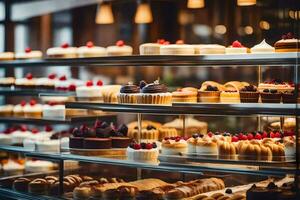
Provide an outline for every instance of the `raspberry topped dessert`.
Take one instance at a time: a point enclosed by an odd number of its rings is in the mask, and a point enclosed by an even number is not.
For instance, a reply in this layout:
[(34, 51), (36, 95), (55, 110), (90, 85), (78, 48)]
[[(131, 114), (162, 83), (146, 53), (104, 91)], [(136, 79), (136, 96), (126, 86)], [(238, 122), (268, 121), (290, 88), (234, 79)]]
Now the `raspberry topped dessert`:
[(122, 40), (118, 40), (120, 41), (117, 41), (115, 46), (108, 46), (107, 49), (107, 55), (110, 56), (121, 56), (132, 55), (133, 51), (133, 48), (130, 46), (124, 44), (126, 43)]
[(186, 154), (188, 149), (187, 146), (187, 142), (188, 138), (178, 136), (176, 137), (164, 138), (162, 142), (162, 148), (161, 153), (164, 155), (178, 155), (182, 153)]
[(36, 59), (41, 58), (43, 54), (42, 53), (41, 51), (34, 50), (34, 52), (31, 48), (27, 47), (23, 52), (17, 52), (15, 55), (16, 59)]
[(77, 48), (75, 47), (69, 47), (71, 46), (67, 43), (63, 43), (60, 47), (53, 47), (48, 49), (47, 52), (47, 56), (49, 56), (51, 58), (76, 58), (77, 56)]
[(160, 48), (160, 54), (163, 55), (193, 55), (195, 54), (195, 50), (193, 45), (184, 44), (184, 42), (183, 40), (179, 40), (175, 43), (177, 44), (170, 44), (164, 43), (164, 45), (161, 45)]
[(240, 92), (240, 99), (242, 103), (258, 103), (259, 97), (259, 93), (256, 86), (252, 85), (248, 85), (244, 86), (239, 92)]
[(282, 39), (278, 41), (274, 44), (275, 50), (277, 52), (299, 52), (300, 50), (299, 45), (300, 47), (300, 40), (295, 38), (292, 33), (287, 33), (287, 34), (282, 36)]
[(30, 73), (27, 73), (25, 77), (23, 78), (17, 78), (15, 81), (15, 88), (26, 89), (35, 89), (36, 87), (36, 83), (37, 79), (33, 77), (34, 76)]
[(78, 55), (78, 57), (97, 57), (106, 56), (106, 48), (98, 46), (95, 46), (93, 42), (92, 41), (88, 41), (85, 46), (79, 47), (77, 51)]
[(209, 84), (205, 84), (203, 83), (199, 91), (198, 92), (198, 101), (201, 102), (218, 103), (220, 100), (220, 95), (221, 91), (219, 90), (218, 86)]
[(100, 80), (96, 82), (93, 82), (92, 80), (88, 80), (84, 86), (82, 86), (76, 87), (76, 95), (78, 100), (81, 101), (95, 101), (99, 102), (103, 101), (101, 86), (103, 85), (103, 82)]
[(159, 153), (156, 143), (131, 143), (129, 147), (127, 149), (127, 156), (128, 160), (134, 161), (137, 162), (142, 162), (154, 164), (158, 163), (158, 160), (157, 160)]
[(55, 87), (55, 82), (57, 81), (57, 77), (55, 73), (52, 73), (47, 76), (49, 77), (38, 78), (36, 81), (36, 85), (37, 89), (54, 89)]
[(282, 93), (286, 92), (290, 92), (295, 90), (295, 86), (294, 83), (290, 82), (285, 82), (279, 79), (274, 79), (270, 81), (265, 81), (264, 83), (260, 83), (258, 87), (259, 92), (261, 92), (265, 89), (274, 89)]
[(246, 54), (247, 52), (247, 48), (242, 45), (242, 44), (237, 40), (233, 42), (232, 45), (226, 48), (225, 51), (226, 54)]

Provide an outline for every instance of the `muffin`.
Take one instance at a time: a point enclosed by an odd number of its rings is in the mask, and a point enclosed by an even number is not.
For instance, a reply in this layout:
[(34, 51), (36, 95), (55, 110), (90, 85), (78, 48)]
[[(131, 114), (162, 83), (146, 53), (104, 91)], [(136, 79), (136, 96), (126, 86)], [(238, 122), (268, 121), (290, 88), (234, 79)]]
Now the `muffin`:
[(259, 99), (259, 92), (257, 91), (257, 87), (253, 85), (248, 85), (250, 86), (246, 86), (240, 90), (240, 97), (241, 103), (257, 103)]
[(201, 88), (198, 92), (198, 101), (200, 102), (217, 103), (220, 101), (220, 96), (221, 90), (220, 92), (217, 86), (207, 85), (208, 86), (201, 87)]
[(126, 84), (128, 85), (123, 85), (120, 90), (120, 92), (117, 97), (118, 97), (118, 102), (121, 103), (137, 103), (137, 97), (140, 91), (140, 88), (137, 86), (131, 83)]
[(138, 98), (137, 102), (141, 104), (171, 104), (172, 102), (172, 94), (167, 91), (168, 90), (166, 86), (163, 84), (159, 83), (159, 82), (157, 79), (154, 83), (148, 84), (146, 84), (143, 80), (140, 84), (141, 92), (138, 96)]
[(279, 90), (272, 89), (268, 90), (270, 89), (264, 89), (263, 92), (260, 93), (261, 97), (262, 104), (263, 103), (280, 103), (282, 94), (277, 91)]

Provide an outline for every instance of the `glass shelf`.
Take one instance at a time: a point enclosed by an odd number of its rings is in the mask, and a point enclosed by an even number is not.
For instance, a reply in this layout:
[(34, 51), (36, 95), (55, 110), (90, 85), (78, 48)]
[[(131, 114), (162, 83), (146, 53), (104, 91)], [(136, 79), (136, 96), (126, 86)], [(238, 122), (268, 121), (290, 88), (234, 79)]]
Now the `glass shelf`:
[(55, 197), (51, 197), (43, 195), (38, 195), (27, 193), (23, 193), (15, 191), (10, 189), (2, 188), (0, 186), (0, 198), (3, 199), (7, 198), (12, 197), (19, 199), (26, 200), (66, 200), (65, 198)]
[(92, 58), (85, 58), (63, 59), (48, 59), (24, 60), (2, 61), (0, 63), (0, 67), (23, 67), (56, 66), (83, 66), (81, 65), (92, 66), (94, 65), (99, 66), (244, 66), (271, 65), (295, 65), (296, 61), (300, 54), (296, 52), (290, 52), (288, 53), (277, 53), (265, 54), (221, 55), (193, 55), (189, 56), (167, 55), (143, 55), (121, 56), (111, 56)]
[(75, 96), (75, 92), (58, 91), (54, 90), (42, 90), (36, 89), (32, 90), (28, 89), (18, 89), (4, 88), (0, 88), (0, 95), (18, 96), (63, 96), (70, 97)]
[(218, 115), (258, 115), (299, 115), (299, 109), (297, 108), (297, 104), (281, 104), (259, 103), (249, 103), (227, 104), (216, 103), (212, 104), (202, 103), (175, 103), (169, 106), (161, 105), (155, 105), (133, 104), (120, 104), (98, 103), (76, 102), (66, 102), (66, 108), (89, 109), (100, 110), (112, 112), (138, 113), (145, 114), (163, 114), (167, 115), (190, 114), (195, 114)]

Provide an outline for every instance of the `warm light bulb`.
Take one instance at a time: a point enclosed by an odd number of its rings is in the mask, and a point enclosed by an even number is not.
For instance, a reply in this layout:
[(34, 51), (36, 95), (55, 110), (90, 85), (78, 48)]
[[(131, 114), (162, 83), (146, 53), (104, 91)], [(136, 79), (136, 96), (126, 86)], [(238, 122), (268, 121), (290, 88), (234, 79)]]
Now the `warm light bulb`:
[(240, 6), (248, 6), (255, 5), (256, 4), (256, 0), (237, 0), (237, 5)]
[(97, 25), (98, 24), (110, 24), (114, 23), (114, 18), (111, 5), (107, 3), (103, 3), (99, 5), (98, 4), (98, 8), (95, 21)]
[(187, 5), (187, 7), (193, 9), (202, 8), (206, 5), (205, 4), (204, 0), (188, 0)]
[(151, 23), (153, 20), (151, 8), (149, 4), (147, 3), (141, 3), (140, 5), (139, 3), (135, 16), (135, 23), (141, 24), (146, 23)]

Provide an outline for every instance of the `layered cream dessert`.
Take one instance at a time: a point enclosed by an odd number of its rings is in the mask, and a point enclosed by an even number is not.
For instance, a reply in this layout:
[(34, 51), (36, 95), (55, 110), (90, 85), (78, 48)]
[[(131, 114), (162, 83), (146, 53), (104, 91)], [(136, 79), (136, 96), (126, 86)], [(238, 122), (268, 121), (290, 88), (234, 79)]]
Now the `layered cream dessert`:
[(210, 54), (225, 54), (225, 46), (220, 45), (216, 44), (205, 44), (201, 45), (193, 45), (195, 49), (195, 54), (203, 55)]
[(103, 84), (101, 80), (99, 80), (94, 86), (94, 82), (90, 80), (86, 82), (86, 85), (77, 87), (76, 90), (76, 96), (79, 101), (98, 101), (98, 102), (103, 100), (103, 99), (102, 95), (101, 90), (102, 92), (101, 87)]
[(49, 57), (56, 58), (76, 58), (77, 56), (77, 48), (75, 47), (70, 47), (68, 43), (63, 43), (60, 47), (56, 47), (50, 48), (47, 50), (47, 54)]
[(193, 55), (195, 54), (195, 50), (193, 45), (183, 44), (185, 43), (181, 40), (180, 40), (175, 43), (177, 44), (170, 44), (162, 45), (160, 48), (160, 54), (163, 55)]
[(225, 51), (226, 54), (246, 54), (247, 52), (247, 48), (243, 46), (240, 42), (236, 40), (236, 41), (233, 42), (232, 45), (226, 48)]
[(273, 53), (275, 52), (275, 48), (268, 44), (265, 40), (265, 38), (261, 43), (256, 45), (251, 48), (251, 53), (258, 53), (256, 54), (263, 53)]
[(121, 56), (132, 55), (133, 51), (133, 48), (131, 46), (125, 45), (125, 42), (121, 40), (120, 40), (118, 41), (117, 41), (115, 46), (108, 46), (107, 49), (107, 55), (110, 56)]
[(89, 41), (90, 42), (87, 42), (85, 46), (79, 47), (77, 51), (78, 55), (78, 57), (82, 58), (83, 57), (98, 57), (105, 56), (107, 55), (106, 48), (98, 46), (95, 46), (93, 42)]
[(20, 52), (16, 53), (16, 56), (15, 54), (16, 59), (35, 59), (42, 58), (42, 54), (43, 55), (41, 51), (34, 50), (34, 51), (30, 49), (32, 48), (26, 48), (24, 52)]

